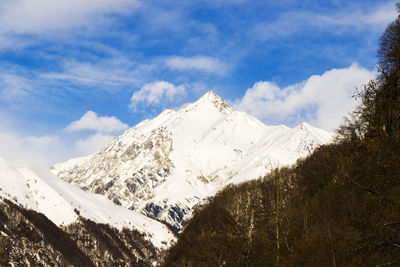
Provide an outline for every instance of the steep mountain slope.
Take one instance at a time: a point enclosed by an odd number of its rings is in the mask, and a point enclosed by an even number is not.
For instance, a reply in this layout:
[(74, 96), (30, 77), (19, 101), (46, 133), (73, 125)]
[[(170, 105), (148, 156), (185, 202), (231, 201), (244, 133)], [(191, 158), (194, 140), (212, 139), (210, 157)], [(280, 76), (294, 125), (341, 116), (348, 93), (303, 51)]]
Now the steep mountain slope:
[(56, 225), (65, 227), (77, 221), (79, 217), (85, 218), (98, 223), (107, 224), (119, 230), (123, 228), (134, 229), (144, 234), (145, 238), (151, 242), (156, 248), (167, 248), (175, 239), (173, 235), (165, 225), (136, 212), (126, 209), (115, 204), (103, 196), (84, 191), (63, 181), (48, 171), (35, 166), (27, 162), (20, 161), (16, 162), (10, 162), (0, 159), (0, 196), (27, 209), (31, 209), (43, 214)]
[(65, 180), (86, 190), (105, 195), (116, 203), (173, 225), (176, 229), (180, 229), (182, 221), (189, 215), (193, 206), (230, 183), (237, 183), (263, 176), (269, 171), (279, 166), (293, 164), (298, 158), (306, 156), (319, 145), (327, 143), (331, 140), (331, 134), (304, 123), (293, 129), (283, 126), (267, 126), (258, 120), (242, 112), (236, 111), (211, 91), (195, 102), (177, 111), (166, 110), (153, 120), (145, 120), (115, 139), (108, 145), (96, 153), (84, 158), (75, 159), (52, 166), (52, 172)]

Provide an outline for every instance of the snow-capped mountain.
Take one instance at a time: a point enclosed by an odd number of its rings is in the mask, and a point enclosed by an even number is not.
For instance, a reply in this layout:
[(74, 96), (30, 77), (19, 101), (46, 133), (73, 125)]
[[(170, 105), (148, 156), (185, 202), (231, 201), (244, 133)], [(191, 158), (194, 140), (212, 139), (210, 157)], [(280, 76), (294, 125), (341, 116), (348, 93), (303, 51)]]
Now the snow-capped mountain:
[(134, 229), (145, 234), (147, 239), (157, 248), (168, 248), (175, 239), (174, 235), (164, 224), (138, 213), (116, 205), (104, 196), (98, 195), (84, 191), (66, 182), (55, 176), (46, 169), (42, 169), (30, 163), (23, 161), (18, 161), (10, 162), (0, 159), (0, 196), (26, 208), (34, 210), (43, 214), (55, 224), (59, 226), (66, 226), (77, 221), (79, 215), (98, 223), (108, 224), (120, 230), (123, 228)]
[(86, 157), (74, 159), (52, 166), (52, 172), (66, 181), (86, 190), (106, 196), (119, 205), (167, 222), (180, 230), (182, 221), (190, 215), (192, 207), (230, 183), (236, 183), (261, 177), (274, 168), (295, 163), (297, 159), (306, 156), (318, 146), (331, 140), (332, 134), (303, 123), (293, 129), (283, 126), (268, 126), (243, 112), (236, 111), (210, 90), (196, 102), (178, 110), (166, 110), (153, 120), (145, 120), (127, 131), (98, 152)]

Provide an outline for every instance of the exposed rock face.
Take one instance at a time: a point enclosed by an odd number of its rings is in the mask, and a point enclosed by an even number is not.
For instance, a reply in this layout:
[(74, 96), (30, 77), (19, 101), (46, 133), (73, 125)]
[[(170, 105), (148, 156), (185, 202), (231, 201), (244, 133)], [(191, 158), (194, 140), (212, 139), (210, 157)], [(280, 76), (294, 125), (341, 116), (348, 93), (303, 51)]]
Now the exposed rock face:
[(115, 139), (108, 145), (96, 153), (84, 158), (75, 159), (52, 166), (52, 172), (61, 178), (85, 190), (104, 195), (119, 205), (139, 212), (150, 217), (169, 223), (177, 230), (181, 229), (183, 221), (190, 216), (192, 207), (230, 183), (237, 183), (261, 177), (274, 168), (295, 163), (298, 158), (306, 156), (318, 146), (329, 142), (333, 135), (304, 123), (293, 129), (283, 126), (267, 126), (258, 120), (242, 112), (235, 111), (222, 99), (210, 91), (196, 102), (176, 111), (168, 109), (152, 120), (145, 120)]
[(32, 210), (28, 210), (5, 199), (0, 205), (0, 266), (46, 266), (150, 266), (159, 263), (164, 254), (148, 241), (144, 239), (144, 235), (134, 230), (123, 229), (120, 231), (108, 225), (96, 223), (81, 217), (73, 224), (63, 227), (58, 227), (43, 215)]

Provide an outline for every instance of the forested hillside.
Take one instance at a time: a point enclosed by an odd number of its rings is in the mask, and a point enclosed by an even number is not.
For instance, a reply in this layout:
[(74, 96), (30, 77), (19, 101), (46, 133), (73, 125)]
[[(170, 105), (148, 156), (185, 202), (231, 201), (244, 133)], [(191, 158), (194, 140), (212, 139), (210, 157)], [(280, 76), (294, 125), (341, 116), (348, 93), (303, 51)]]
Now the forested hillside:
[(6, 199), (0, 199), (3, 203), (0, 203), (0, 266), (126, 266), (151, 266), (163, 257), (163, 252), (159, 251), (138, 231), (125, 228), (121, 231), (109, 225), (96, 223), (88, 219), (81, 217), (74, 223), (67, 226), (59, 227), (42, 214), (15, 204)]
[[(361, 104), (341, 126), (335, 142), (319, 148), (307, 158), (299, 161), (294, 167), (277, 170), (262, 179), (228, 187), (195, 211), (195, 215), (186, 227), (178, 242), (170, 251), (165, 266), (368, 266), (400, 266), (400, 16), (383, 33), (378, 51), (378, 77), (357, 91), (356, 95), (360, 100)], [(400, 13), (400, 4), (396, 5)]]

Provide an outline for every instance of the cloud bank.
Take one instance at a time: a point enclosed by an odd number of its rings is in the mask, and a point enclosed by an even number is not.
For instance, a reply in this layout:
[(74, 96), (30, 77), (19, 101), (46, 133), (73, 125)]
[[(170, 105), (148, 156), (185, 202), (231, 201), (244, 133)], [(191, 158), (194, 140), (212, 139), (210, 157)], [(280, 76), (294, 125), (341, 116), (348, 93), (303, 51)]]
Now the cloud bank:
[(34, 162), (41, 165), (48, 166), (53, 163), (54, 160), (60, 159), (61, 154), (66, 154), (66, 151), (63, 151), (61, 147), (62, 147), (60, 140), (57, 136), (50, 136), (34, 137), (36, 136), (21, 137), (16, 134), (0, 130), (0, 157), (9, 160), (26, 160)]
[(349, 112), (353, 110), (357, 103), (352, 97), (355, 91), (355, 88), (367, 83), (370, 79), (374, 78), (374, 73), (353, 63), (350, 67), (346, 68), (330, 70), (321, 75), (313, 75), (304, 82), (283, 88), (278, 87), (276, 84), (266, 81), (257, 82), (250, 88), (246, 92), (242, 99), (237, 99), (234, 103), (234, 107), (239, 110), (246, 112), (260, 119), (268, 124), (278, 124), (286, 121), (287, 123), (296, 124), (303, 121), (307, 121), (316, 126), (331, 131), (335, 129)]

